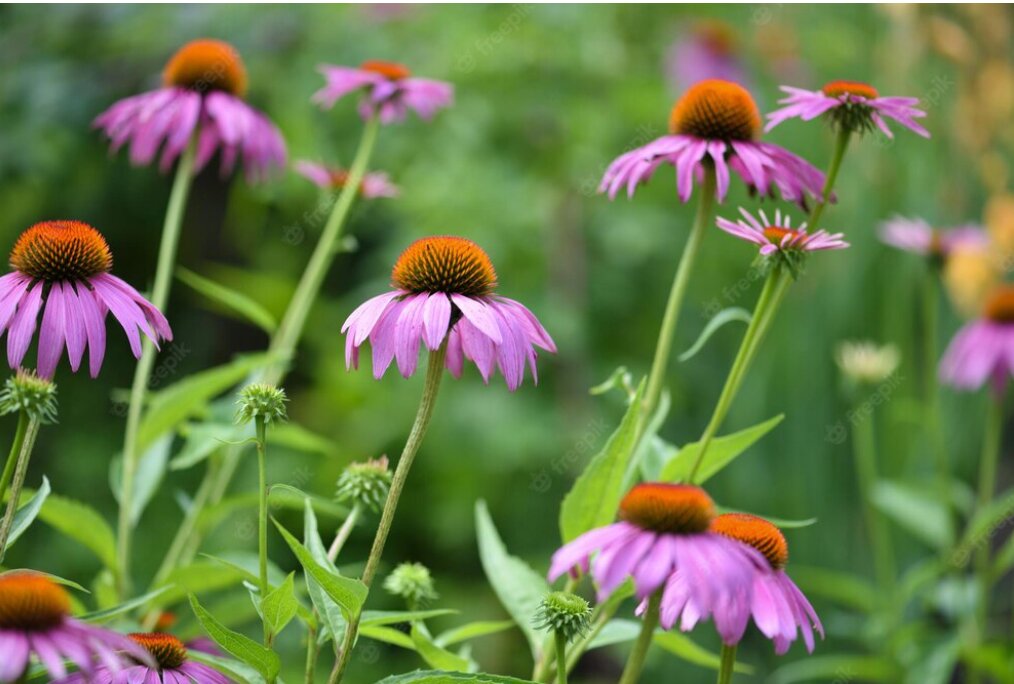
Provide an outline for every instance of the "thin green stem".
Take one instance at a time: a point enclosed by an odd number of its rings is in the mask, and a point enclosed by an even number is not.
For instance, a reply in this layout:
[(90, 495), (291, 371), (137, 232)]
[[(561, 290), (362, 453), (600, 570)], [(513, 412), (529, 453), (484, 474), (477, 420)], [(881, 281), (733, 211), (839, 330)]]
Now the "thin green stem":
[[(540, 655), (537, 659), (533, 672), (532, 680), (536, 682), (542, 682), (550, 678), (556, 655), (553, 645), (553, 641), (555, 638), (555, 633), (550, 633), (544, 641)], [(567, 593), (574, 593), (580, 582), (577, 578), (568, 575), (563, 591)]]
[[(977, 504), (979, 512), (985, 510), (993, 500), (996, 484), (996, 476), (1001, 444), (1003, 422), (1002, 417), (1002, 397), (998, 395), (991, 395), (988, 402), (979, 474)], [(985, 642), (988, 629), (988, 600), (992, 582), (990, 566), (990, 543), (980, 543), (976, 549), (974, 557), (974, 570), (979, 592), (976, 614), (977, 637), (980, 644)]]
[(923, 335), (924, 349), (924, 385), (923, 390), (925, 398), (926, 422), (936, 467), (941, 500), (944, 504), (949, 518), (952, 511), (951, 500), (950, 467), (941, 417), (939, 384), (937, 380), (938, 351), (937, 340), (939, 302), (940, 294), (939, 269), (934, 267), (927, 270), (924, 282), (924, 331)]
[(351, 510), (342, 525), (337, 532), (335, 538), (328, 550), (327, 556), (331, 563), (334, 564), (338, 556), (362, 512), (362, 506), (357, 501)]
[(305, 666), (305, 675), (304, 680), (305, 684), (314, 684), (316, 664), (319, 652), (317, 645), (317, 633), (315, 629), (309, 628), (307, 634), (307, 650)]
[(557, 667), (557, 684), (567, 684), (566, 652), (567, 648), (567, 639), (565, 635), (562, 631), (557, 630), (554, 634), (555, 647)]
[(723, 643), (721, 650), (721, 658), (720, 667), (717, 684), (730, 684), (733, 678), (737, 647), (736, 645), (727, 645)]
[[(415, 420), (394, 474), (372, 547), (361, 580), (369, 588), (378, 569), (383, 552), (410, 469), (430, 423), (444, 369), (447, 347), (447, 338), (436, 351), (431, 352), (422, 396)], [(361, 610), (350, 619), (345, 633), (338, 660), (330, 680), (332, 684), (340, 681), (348, 664), (358, 631)]]
[(13, 525), (32, 452), (40, 425), (39, 419), (30, 416), (18, 450), (17, 463), (11, 482), (8, 501), (3, 518), (0, 522), (0, 563), (3, 559), (11, 530)]
[(853, 414), (853, 447), (857, 480), (860, 491), (864, 516), (872, 549), (875, 576), (883, 599), (888, 602), (894, 599), (895, 567), (893, 546), (887, 521), (877, 511), (873, 505), (873, 493), (878, 477), (873, 413), (857, 407)]
[(732, 366), (724, 384), (710, 419), (699, 441), (699, 447), (696, 458), (688, 476), (688, 482), (694, 483), (708, 449), (721, 426), (740, 388), (748, 370), (778, 310), (793, 276), (788, 269), (776, 262), (768, 275)]
[(0, 502), (2, 502), (7, 489), (10, 485), (21, 448), (29, 422), (28, 414), (24, 411), (20, 411), (14, 439), (2, 475), (0, 475)]
[(639, 680), (659, 619), (662, 590), (658, 590), (650, 597), (647, 608), (642, 618), (642, 627), (637, 640), (629, 657), (618, 684), (635, 684)]
[(825, 209), (831, 198), (837, 177), (851, 137), (851, 131), (845, 127), (841, 127), (838, 133), (835, 146), (829, 166), (822, 193), (809, 218), (807, 230), (811, 234), (816, 232)]
[[(258, 416), (255, 421), (256, 429), (256, 443), (258, 462), (258, 480), (259, 484), (258, 497), (259, 506), (258, 511), (258, 544), (259, 566), (259, 591), (262, 602), (269, 592), (267, 553), (268, 492), (266, 470), (266, 424), (263, 417)], [(262, 620), (265, 646), (271, 647), (272, 635), (270, 626), (266, 620)]]
[(691, 274), (714, 207), (716, 179), (714, 168), (706, 167), (704, 181), (701, 185), (697, 212), (675, 274), (660, 329), (648, 381), (641, 424), (642, 431), (650, 420), (658, 405), (665, 382), (677, 324)]
[[(145, 396), (156, 353), (153, 343), (145, 338), (142, 342), (142, 353), (134, 373), (128, 407), (123, 450), (119, 518), (118, 517), (117, 578), (121, 598), (126, 598), (130, 591), (130, 564), (131, 542), (134, 522), (132, 512), (136, 472), (140, 457), (138, 439)], [(197, 146), (195, 137), (180, 156), (164, 220), (156, 270), (150, 300), (156, 309), (164, 310), (168, 299), (187, 199), (193, 181)]]

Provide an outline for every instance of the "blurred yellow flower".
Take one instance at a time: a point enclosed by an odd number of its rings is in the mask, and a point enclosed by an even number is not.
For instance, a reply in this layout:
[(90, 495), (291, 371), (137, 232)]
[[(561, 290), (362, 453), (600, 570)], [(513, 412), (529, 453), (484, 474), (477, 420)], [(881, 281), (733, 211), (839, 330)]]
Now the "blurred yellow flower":
[(991, 249), (971, 248), (962, 248), (954, 251), (946, 261), (944, 269), (944, 281), (948, 295), (955, 309), (966, 318), (972, 318), (978, 315), (982, 309), (987, 295), (995, 284), (1001, 280), (1002, 271)]

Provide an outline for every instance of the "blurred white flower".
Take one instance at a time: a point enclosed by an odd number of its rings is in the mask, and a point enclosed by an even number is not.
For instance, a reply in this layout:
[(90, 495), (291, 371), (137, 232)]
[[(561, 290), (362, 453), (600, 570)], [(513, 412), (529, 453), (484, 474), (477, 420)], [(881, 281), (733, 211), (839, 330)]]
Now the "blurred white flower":
[(836, 362), (842, 372), (848, 379), (861, 384), (876, 384), (882, 382), (891, 376), (897, 368), (900, 361), (900, 355), (896, 346), (890, 344), (882, 346), (870, 341), (846, 341), (838, 345), (835, 357)]

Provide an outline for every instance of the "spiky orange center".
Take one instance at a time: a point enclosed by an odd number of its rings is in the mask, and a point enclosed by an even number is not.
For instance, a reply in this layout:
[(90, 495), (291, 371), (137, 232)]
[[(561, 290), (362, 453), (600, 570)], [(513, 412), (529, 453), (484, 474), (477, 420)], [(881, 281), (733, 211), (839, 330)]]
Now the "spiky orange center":
[(621, 501), (619, 515), (621, 519), (645, 529), (658, 532), (680, 534), (694, 534), (706, 531), (715, 515), (714, 503), (708, 494), (700, 488), (692, 485), (660, 483), (642, 483), (632, 488)]
[(753, 547), (765, 557), (773, 568), (778, 569), (784, 568), (787, 563), (789, 555), (787, 541), (778, 527), (763, 518), (748, 514), (738, 513), (722, 514), (711, 522), (711, 531), (739, 541)]
[(411, 74), (410, 70), (405, 66), (399, 63), (379, 60), (367, 60), (360, 65), (360, 69), (379, 74), (390, 80), (396, 81), (408, 78)]
[[(804, 234), (800, 231), (777, 226), (769, 226), (764, 229), (764, 236), (775, 245), (781, 245), (782, 241), (788, 236), (790, 242), (804, 236)], [(799, 246), (801, 243), (797, 243), (793, 246)]]
[(840, 80), (827, 83), (823, 86), (822, 91), (827, 96), (836, 98), (846, 95), (850, 95), (862, 97), (869, 100), (879, 97), (878, 91), (873, 87), (865, 83), (853, 81)]
[(1014, 285), (1004, 284), (995, 288), (988, 297), (985, 303), (984, 312), (984, 316), (991, 321), (1002, 323), (1014, 323)]
[(177, 638), (169, 634), (158, 632), (150, 633), (136, 633), (128, 634), (129, 638), (147, 650), (157, 662), (160, 668), (177, 668), (187, 661), (187, 651), (185, 645)]
[(488, 256), (480, 247), (470, 240), (452, 235), (422, 238), (413, 243), (400, 255), (393, 268), (392, 283), (394, 287), (412, 292), (438, 292), (453, 293), (471, 296), (482, 296), (490, 294), (497, 285), (496, 273)]
[(240, 97), (245, 95), (247, 87), (247, 76), (245, 66), (237, 51), (229, 44), (223, 41), (208, 39), (202, 39), (189, 42), (178, 50), (167, 63), (163, 72), (163, 82), (168, 86), (177, 86), (203, 92), (218, 90)]
[(24, 571), (14, 571), (0, 575), (0, 629), (39, 631), (51, 628), (59, 624), (70, 612), (70, 599), (65, 590), (46, 576), (36, 573)]
[(97, 230), (85, 223), (77, 221), (58, 220), (38, 223), (23, 232), (13, 247), (10, 257), (10, 266), (25, 275), (47, 281), (83, 280), (110, 270), (112, 266), (112, 256), (106, 240)]
[(708, 79), (700, 82), (689, 88), (672, 109), (670, 120), (670, 131), (674, 134), (683, 134), (705, 139), (726, 140), (752, 140), (759, 135), (761, 124), (760, 113), (750, 93), (740, 85), (719, 79)]

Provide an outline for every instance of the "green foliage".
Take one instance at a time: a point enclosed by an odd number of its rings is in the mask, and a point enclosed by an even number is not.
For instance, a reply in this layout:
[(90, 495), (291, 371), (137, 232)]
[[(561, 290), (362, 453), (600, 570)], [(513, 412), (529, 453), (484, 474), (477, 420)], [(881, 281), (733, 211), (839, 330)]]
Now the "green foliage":
[(430, 671), (419, 671), (411, 673), (384, 678), (377, 684), (534, 684), (528, 680), (524, 680), (481, 673), (469, 674), (454, 672)]
[(744, 309), (736, 307), (730, 307), (719, 312), (710, 319), (698, 338), (693, 345), (678, 357), (679, 362), (686, 362), (698, 354), (717, 331), (728, 323), (735, 322), (749, 323), (751, 319), (751, 313)]
[[(766, 434), (783, 421), (785, 415), (778, 415), (762, 423), (729, 435), (714, 438), (711, 443), (696, 476), (697, 483), (702, 484), (726, 467)], [(691, 470), (699, 452), (699, 444), (695, 442), (671, 452), (661, 472), (661, 480), (671, 482), (685, 481)]]
[(242, 293), (208, 279), (188, 269), (179, 267), (176, 274), (178, 279), (205, 297), (224, 311), (237, 315), (242, 319), (252, 323), (269, 334), (275, 331), (277, 324), (272, 315), (257, 301)]
[[(38, 516), (51, 491), (49, 480), (43, 475), (43, 482), (39, 489), (26, 498), (24, 490), (19, 501), (19, 507), (15, 514), (4, 551), (10, 548), (27, 529)], [(26, 503), (20, 502), (27, 498)]]
[(190, 594), (189, 599), (192, 610), (206, 632), (222, 649), (253, 668), (263, 676), (266, 680), (271, 681), (277, 677), (281, 667), (281, 662), (277, 654), (258, 643), (239, 633), (228, 629), (203, 608), (195, 596)]

